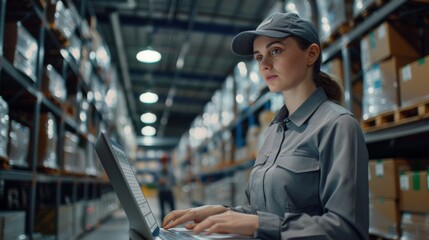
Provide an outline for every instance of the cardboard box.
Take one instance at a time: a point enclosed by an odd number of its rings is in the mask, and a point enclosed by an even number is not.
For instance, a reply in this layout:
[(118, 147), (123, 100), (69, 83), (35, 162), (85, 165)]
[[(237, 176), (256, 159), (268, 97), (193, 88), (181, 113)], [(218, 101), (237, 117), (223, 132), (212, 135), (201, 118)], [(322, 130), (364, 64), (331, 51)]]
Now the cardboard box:
[(384, 61), (373, 65), (368, 70), (364, 72), (363, 94), (362, 105), (363, 119), (367, 119), (382, 113), (395, 110), (399, 107), (400, 102), (399, 89), (400, 88), (399, 81), (399, 69), (403, 66), (413, 61), (413, 58), (394, 56)]
[(429, 175), (427, 171), (405, 171), (400, 176), (400, 208), (402, 211), (406, 211), (424, 213), (429, 213)]
[(378, 198), (370, 199), (370, 223), (369, 232), (374, 235), (389, 239), (397, 239), (399, 236), (399, 231), (400, 217), (398, 205), (397, 201), (394, 199)]
[(400, 82), (401, 106), (405, 107), (426, 99), (429, 99), (429, 86), (428, 82), (429, 70), (429, 56), (420, 59), (405, 66), (400, 69), (399, 80)]
[(370, 196), (373, 198), (380, 197), (386, 198), (395, 199), (399, 197), (399, 175), (401, 171), (406, 171), (410, 169), (407, 160), (403, 159), (381, 159), (383, 160), (370, 161), (369, 164), (369, 173), (368, 171)]
[(419, 58), (419, 53), (413, 46), (408, 39), (408, 38), (412, 39), (412, 36), (409, 36), (410, 32), (410, 28), (400, 27), (393, 27), (390, 23), (385, 22), (380, 25), (374, 30), (364, 37), (361, 41), (361, 57), (362, 67), (366, 69), (375, 63), (376, 63), (393, 55), (405, 57), (409, 57), (415, 59)]
[(343, 66), (341, 58), (337, 57), (329, 61), (324, 64), (323, 65), (321, 69), (323, 72), (327, 73), (332, 76), (337, 83), (344, 89), (343, 78), (344, 80), (343, 67)]

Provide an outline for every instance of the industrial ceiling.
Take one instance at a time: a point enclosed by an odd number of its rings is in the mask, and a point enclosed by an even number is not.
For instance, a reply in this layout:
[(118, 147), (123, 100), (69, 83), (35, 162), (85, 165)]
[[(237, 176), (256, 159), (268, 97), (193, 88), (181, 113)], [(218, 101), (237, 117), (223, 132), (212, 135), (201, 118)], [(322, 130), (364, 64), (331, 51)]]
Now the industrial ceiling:
[[(230, 46), (233, 36), (242, 31), (254, 29), (273, 9), (281, 9), (281, 2), (274, 0), (124, 0), (120, 1), (92, 0), (98, 23), (101, 33), (111, 53), (112, 62), (117, 68), (119, 78), (125, 90), (126, 97), (129, 110), (137, 137), (142, 137), (140, 130), (146, 125), (139, 120), (142, 113), (151, 112), (157, 116), (156, 122), (150, 125), (156, 128), (155, 141), (155, 147), (174, 147), (184, 132), (188, 131), (193, 120), (204, 111), (204, 107), (211, 99), (215, 91), (220, 88), (237, 63), (246, 59), (234, 55), (231, 51)], [(161, 62), (148, 64), (137, 61), (136, 56), (137, 52), (149, 47), (162, 53)], [(148, 90), (159, 95), (159, 101), (150, 105), (139, 102), (139, 95)]]

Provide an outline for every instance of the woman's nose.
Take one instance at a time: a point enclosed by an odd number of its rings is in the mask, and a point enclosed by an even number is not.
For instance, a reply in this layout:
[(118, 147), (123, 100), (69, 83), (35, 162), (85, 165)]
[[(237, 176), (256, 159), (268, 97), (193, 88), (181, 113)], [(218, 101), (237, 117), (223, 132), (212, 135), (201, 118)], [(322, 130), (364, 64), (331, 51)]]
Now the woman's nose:
[(271, 69), (272, 68), (272, 64), (270, 60), (268, 58), (264, 58), (260, 63), (260, 69), (263, 70)]

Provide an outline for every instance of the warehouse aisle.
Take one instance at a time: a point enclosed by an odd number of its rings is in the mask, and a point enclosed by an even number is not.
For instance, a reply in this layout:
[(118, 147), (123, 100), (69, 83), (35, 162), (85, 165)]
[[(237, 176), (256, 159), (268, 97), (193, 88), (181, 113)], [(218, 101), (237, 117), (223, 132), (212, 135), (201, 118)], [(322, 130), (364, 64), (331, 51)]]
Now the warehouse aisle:
[[(120, 208), (112, 214), (113, 215), (101, 223), (98, 227), (91, 231), (83, 235), (79, 240), (129, 240), (128, 225), (129, 225), (128, 220), (122, 208)], [(160, 211), (158, 203), (158, 200), (156, 196), (151, 196), (146, 198), (147, 199), (155, 215), (156, 219), (160, 222)], [(188, 208), (191, 206), (187, 203), (176, 199), (176, 204), (178, 209)]]

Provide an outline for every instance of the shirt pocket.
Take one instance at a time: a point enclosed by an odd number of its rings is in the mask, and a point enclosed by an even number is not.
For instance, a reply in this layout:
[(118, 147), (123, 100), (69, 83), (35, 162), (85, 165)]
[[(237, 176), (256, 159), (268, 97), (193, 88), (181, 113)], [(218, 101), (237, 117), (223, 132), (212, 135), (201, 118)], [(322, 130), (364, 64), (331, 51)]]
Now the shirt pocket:
[(269, 154), (267, 153), (259, 153), (255, 161), (254, 168), (258, 166), (264, 165), (268, 158), (269, 158)]
[(276, 200), (283, 205), (286, 212), (303, 212), (311, 214), (317, 208), (320, 206), (319, 195), (319, 190), (320, 164), (317, 156), (303, 154), (299, 154), (283, 155), (278, 157), (276, 163), (276, 167), (273, 178), (280, 184), (273, 184), (274, 189), (273, 190)]

